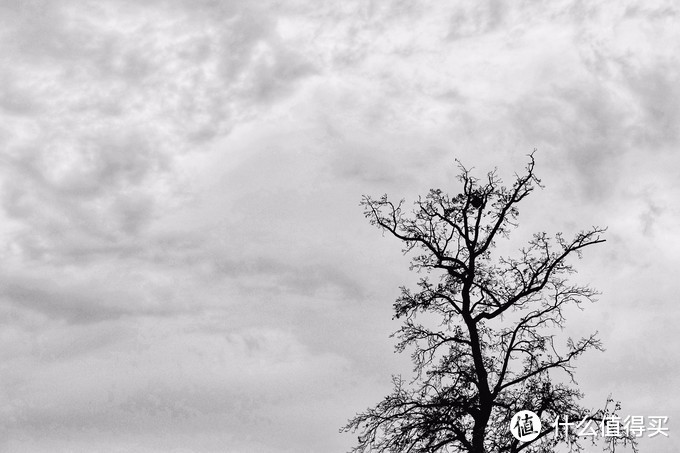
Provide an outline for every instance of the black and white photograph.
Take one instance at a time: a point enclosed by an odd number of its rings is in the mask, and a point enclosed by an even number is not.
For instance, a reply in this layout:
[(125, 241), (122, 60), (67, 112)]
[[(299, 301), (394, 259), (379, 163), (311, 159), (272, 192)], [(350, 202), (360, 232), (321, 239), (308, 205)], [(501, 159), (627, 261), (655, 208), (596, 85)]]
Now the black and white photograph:
[(680, 449), (680, 2), (657, 0), (451, 0), (0, 0), (0, 453), (678, 453)]

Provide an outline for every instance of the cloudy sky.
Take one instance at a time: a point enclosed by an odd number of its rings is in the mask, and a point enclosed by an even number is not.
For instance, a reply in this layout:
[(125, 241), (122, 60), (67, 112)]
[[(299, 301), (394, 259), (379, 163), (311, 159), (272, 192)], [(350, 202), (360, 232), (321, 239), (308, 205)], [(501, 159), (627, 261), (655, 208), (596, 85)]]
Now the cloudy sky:
[(517, 241), (539, 230), (569, 234), (593, 225), (608, 226), (607, 242), (589, 250), (577, 265), (580, 277), (602, 291), (599, 302), (571, 315), (564, 337), (598, 330), (607, 350), (583, 357), (578, 370), (579, 384), (593, 407), (611, 394), (623, 401), (622, 415), (669, 415), (669, 438), (644, 439), (642, 450), (669, 453), (680, 449), (679, 355), (680, 183), (680, 8), (671, 1), (606, 2), (396, 1), (67, 1), (0, 0), (0, 254), (0, 452), (344, 452), (355, 437), (337, 432), (350, 416), (378, 402), (390, 389), (390, 374), (410, 372), (409, 358), (393, 354), (391, 306), (400, 285), (414, 282), (399, 243), (369, 226), (358, 204), (363, 193), (413, 199), (433, 186), (457, 193), (455, 157), (482, 174), (496, 166), (508, 182), (537, 147), (537, 173), (547, 187), (524, 202)]

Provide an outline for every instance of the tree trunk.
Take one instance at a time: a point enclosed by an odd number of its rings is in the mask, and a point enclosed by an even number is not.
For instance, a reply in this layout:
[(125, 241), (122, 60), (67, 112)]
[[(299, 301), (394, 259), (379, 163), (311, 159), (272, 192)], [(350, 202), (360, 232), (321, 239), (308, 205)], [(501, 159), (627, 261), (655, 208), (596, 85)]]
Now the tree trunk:
[(480, 415), (476, 420), (473, 428), (472, 445), (472, 449), (470, 453), (487, 453), (484, 448), (485, 432), (491, 413), (491, 402), (482, 401), (480, 404)]

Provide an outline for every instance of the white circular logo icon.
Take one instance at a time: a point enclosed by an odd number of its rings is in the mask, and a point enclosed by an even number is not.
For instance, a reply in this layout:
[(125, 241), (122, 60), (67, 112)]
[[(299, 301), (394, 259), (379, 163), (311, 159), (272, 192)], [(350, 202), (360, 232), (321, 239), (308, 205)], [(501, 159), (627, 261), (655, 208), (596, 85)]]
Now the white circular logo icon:
[(541, 430), (541, 422), (539, 417), (534, 412), (526, 410), (521, 410), (512, 416), (510, 426), (510, 431), (515, 438), (523, 442), (528, 442), (537, 438)]

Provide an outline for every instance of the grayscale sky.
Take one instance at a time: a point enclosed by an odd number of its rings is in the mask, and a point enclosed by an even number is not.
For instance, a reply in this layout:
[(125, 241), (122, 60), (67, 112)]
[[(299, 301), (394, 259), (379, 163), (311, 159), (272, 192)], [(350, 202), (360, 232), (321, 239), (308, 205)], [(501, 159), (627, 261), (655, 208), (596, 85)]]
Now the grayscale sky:
[(624, 403), (621, 415), (669, 415), (669, 436), (642, 440), (643, 452), (670, 453), (680, 451), (679, 349), (680, 289), (680, 8), (675, 1), (545, 2), (458, 1), (78, 1), (0, 0), (0, 254), (0, 452), (150, 452), (319, 453), (346, 451), (356, 437), (337, 432), (350, 416), (376, 403), (390, 391), (390, 374), (410, 372), (410, 359), (393, 353), (391, 306), (400, 285), (415, 282), (398, 242), (368, 225), (358, 204), (363, 193), (412, 199), (434, 186), (457, 194), (455, 157), (482, 175), (495, 166), (507, 182), (527, 163), (526, 155), (536, 147), (537, 173), (546, 187), (525, 201), (513, 247), (536, 231), (573, 233), (593, 225), (608, 226), (607, 242), (586, 251), (577, 277), (602, 291), (599, 302), (570, 314), (563, 340), (598, 330), (607, 350), (580, 359), (577, 377), (589, 407), (599, 406), (610, 393)]

